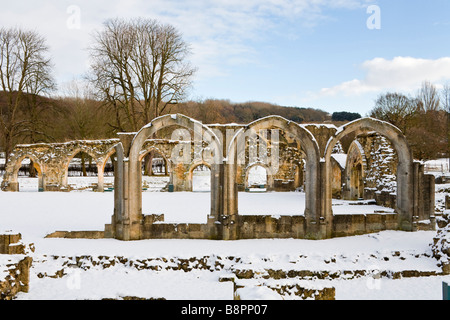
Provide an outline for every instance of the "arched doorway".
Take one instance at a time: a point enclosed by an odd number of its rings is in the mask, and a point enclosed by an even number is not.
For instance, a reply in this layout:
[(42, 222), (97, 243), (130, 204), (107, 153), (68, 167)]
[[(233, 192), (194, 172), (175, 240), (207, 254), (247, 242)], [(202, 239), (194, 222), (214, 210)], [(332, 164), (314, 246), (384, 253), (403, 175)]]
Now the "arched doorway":
[(12, 189), (16, 191), (27, 192), (40, 192), (44, 191), (44, 177), (41, 164), (32, 156), (28, 155), (24, 155), (16, 161), (11, 181)]
[[(325, 154), (326, 171), (324, 175), (325, 180), (324, 182), (326, 195), (325, 200), (324, 214), (330, 219), (332, 219), (332, 209), (331, 184), (326, 182), (331, 180), (331, 162), (330, 160), (332, 151), (337, 142), (348, 135), (353, 134), (356, 136), (369, 132), (374, 131), (383, 136), (391, 143), (397, 155), (398, 159), (397, 171), (396, 175), (397, 179), (397, 188), (396, 209), (399, 219), (399, 228), (406, 231), (413, 230), (412, 218), (413, 214), (412, 206), (413, 202), (413, 160), (411, 150), (405, 137), (401, 131), (396, 127), (386, 122), (371, 118), (362, 118), (349, 123), (339, 128), (334, 136), (329, 139), (326, 149)], [(356, 167), (353, 173), (354, 181), (357, 182), (359, 175), (358, 170)]]
[[(90, 191), (95, 191), (99, 189), (99, 172), (96, 156), (80, 149), (78, 149), (73, 151), (71, 155), (69, 156), (65, 165), (65, 169), (63, 181), (63, 186), (69, 190)], [(103, 171), (101, 174), (101, 179), (103, 179)]]
[(269, 175), (268, 171), (266, 167), (260, 164), (253, 164), (252, 166), (248, 167), (246, 171), (245, 184), (245, 191), (254, 192), (258, 192), (267, 191), (269, 187)]
[[(218, 213), (220, 199), (219, 186), (219, 182), (215, 173), (219, 168), (222, 163), (222, 149), (221, 142), (213, 131), (199, 122), (190, 118), (180, 114), (174, 115), (167, 115), (156, 118), (150, 123), (145, 126), (135, 135), (130, 148), (129, 155), (124, 163), (125, 183), (125, 191), (124, 198), (126, 199), (123, 212), (121, 215), (121, 221), (118, 221), (119, 227), (117, 230), (116, 237), (124, 240), (133, 240), (141, 238), (143, 217), (142, 206), (142, 168), (140, 154), (143, 146), (146, 140), (160, 130), (172, 127), (184, 128), (191, 133), (192, 142), (196, 143), (205, 140), (209, 143), (207, 148), (203, 148), (202, 158), (204, 154), (210, 153), (212, 158), (211, 171), (211, 176), (210, 215), (217, 217)], [(188, 156), (186, 153), (182, 156)]]
[(118, 168), (119, 155), (117, 151), (117, 145), (112, 147), (97, 164), (98, 184), (97, 191), (102, 192), (109, 192), (114, 191), (115, 185), (116, 175), (117, 166)]
[(161, 151), (154, 147), (143, 151), (140, 157), (141, 166), (142, 182), (142, 191), (159, 191), (168, 189), (170, 182), (171, 167), (170, 160)]
[(364, 197), (364, 191), (363, 172), (362, 165), (363, 164), (359, 163), (350, 168), (350, 199), (353, 200), (363, 199)]
[(347, 154), (345, 168), (344, 172), (343, 193), (343, 198), (346, 200), (356, 200), (365, 198), (365, 185), (364, 181), (366, 166), (366, 159), (363, 147), (359, 141), (356, 138), (350, 145), (348, 149)]
[(204, 162), (203, 162), (192, 165), (189, 171), (190, 190), (194, 192), (211, 192), (211, 172), (210, 165)]
[[(239, 153), (246, 145), (246, 131), (252, 131), (256, 133), (267, 129), (274, 130), (274, 134), (280, 131), (286, 136), (297, 143), (297, 149), (302, 150), (305, 155), (305, 194), (298, 194), (298, 203), (299, 213), (305, 216), (306, 231), (305, 238), (320, 238), (321, 205), (319, 173), (319, 164), (320, 162), (319, 149), (317, 142), (309, 130), (302, 126), (296, 123), (279, 116), (269, 116), (253, 122), (238, 131), (234, 136), (228, 149), (228, 160), (229, 174), (228, 188), (229, 192), (228, 199), (232, 199), (228, 205), (232, 217), (238, 215), (238, 195), (235, 180), (237, 170), (238, 158)], [(277, 153), (271, 151), (270, 161), (279, 161)], [(278, 143), (271, 142), (272, 147), (275, 151), (278, 147)], [(278, 169), (277, 165), (273, 166)]]

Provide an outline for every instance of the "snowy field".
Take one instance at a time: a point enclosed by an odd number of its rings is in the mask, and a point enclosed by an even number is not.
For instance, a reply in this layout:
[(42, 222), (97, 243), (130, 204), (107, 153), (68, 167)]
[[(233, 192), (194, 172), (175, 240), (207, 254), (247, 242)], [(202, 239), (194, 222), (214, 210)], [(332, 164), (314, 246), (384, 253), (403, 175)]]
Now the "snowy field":
[(431, 160), (424, 162), (424, 168), (427, 173), (443, 173), (441, 174), (449, 173), (450, 169), (450, 159), (446, 158), (440, 158), (442, 159)]
[[(257, 273), (269, 268), (277, 270), (306, 270), (336, 272), (359, 270), (376, 270), (390, 273), (412, 270), (423, 272), (439, 272), (436, 262), (431, 256), (430, 244), (436, 232), (424, 231), (413, 233), (388, 231), (367, 235), (316, 241), (293, 239), (274, 239), (223, 241), (199, 240), (146, 240), (126, 242), (110, 239), (93, 240), (83, 239), (44, 239), (45, 235), (58, 230), (74, 231), (81, 230), (103, 230), (105, 224), (110, 223), (113, 210), (113, 193), (79, 192), (62, 193), (56, 192), (24, 192), (12, 193), (0, 192), (0, 230), (12, 230), (21, 233), (25, 243), (34, 243), (36, 250), (31, 255), (34, 261), (31, 271), (30, 293), (19, 293), (18, 299), (89, 299), (118, 298), (126, 296), (189, 300), (233, 300), (233, 285), (229, 282), (219, 282), (219, 278), (229, 273), (236, 268), (249, 268)], [(378, 277), (365, 275), (352, 278), (300, 279), (292, 278), (279, 280), (258, 278), (250, 280), (239, 280), (244, 287), (239, 292), (241, 299), (294, 299), (296, 296), (282, 295), (266, 287), (287, 284), (296, 284), (306, 287), (335, 287), (337, 300), (384, 299), (419, 300), (442, 300), (442, 281), (450, 282), (450, 276), (412, 277), (396, 279), (388, 276)], [(143, 214), (164, 213), (166, 222), (205, 223), (210, 201), (208, 192), (157, 192), (165, 181), (153, 181), (152, 187), (143, 193)], [(302, 215), (304, 208), (304, 194), (299, 192), (283, 193), (239, 193), (239, 214)], [(85, 269), (65, 268), (65, 277), (40, 277), (44, 273), (51, 275), (68, 263), (75, 257), (89, 256), (97, 262), (100, 256), (121, 257), (135, 262), (150, 259), (161, 264), (161, 270), (140, 270), (125, 264), (120, 264), (104, 269), (94, 264)], [(216, 261), (227, 261), (238, 256), (240, 261), (219, 270), (207, 270), (195, 269), (190, 272), (176, 271), (168, 269), (171, 259), (208, 257), (212, 265)], [(333, 201), (334, 214), (364, 213), (369, 214), (377, 210), (390, 210), (378, 206), (353, 204), (347, 201)], [(21, 190), (37, 191), (37, 179), (23, 178)], [(72, 178), (68, 182), (80, 185), (92, 183), (80, 178)]]

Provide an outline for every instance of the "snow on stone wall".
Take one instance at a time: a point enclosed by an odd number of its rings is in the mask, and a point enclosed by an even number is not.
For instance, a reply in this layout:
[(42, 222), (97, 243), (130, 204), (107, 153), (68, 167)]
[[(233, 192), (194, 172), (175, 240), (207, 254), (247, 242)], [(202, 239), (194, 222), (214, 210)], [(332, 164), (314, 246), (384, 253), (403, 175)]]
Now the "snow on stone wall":
[(366, 175), (366, 188), (380, 192), (396, 193), (397, 188), (396, 175), (397, 164), (398, 162), (396, 153), (389, 141), (385, 137), (378, 135), (371, 135), (360, 139), (360, 141), (363, 146), (366, 153), (367, 162)]
[(434, 258), (438, 259), (438, 266), (442, 268), (444, 273), (450, 274), (450, 210), (446, 210), (439, 221), (438, 224), (440, 227), (437, 232), (436, 236), (433, 240), (433, 242), (431, 246)]

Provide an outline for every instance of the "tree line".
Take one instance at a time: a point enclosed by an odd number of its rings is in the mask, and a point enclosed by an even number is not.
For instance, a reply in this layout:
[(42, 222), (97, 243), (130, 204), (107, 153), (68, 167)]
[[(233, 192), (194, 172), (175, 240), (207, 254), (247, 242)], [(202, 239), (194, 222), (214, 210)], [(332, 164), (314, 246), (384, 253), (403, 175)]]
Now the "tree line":
[[(185, 101), (196, 70), (188, 60), (191, 52), (190, 45), (184, 41), (180, 32), (170, 24), (163, 24), (156, 20), (140, 18), (126, 20), (117, 18), (105, 21), (102, 29), (95, 32), (92, 37), (93, 43), (89, 50), (89, 70), (83, 78), (61, 85), (56, 96), (57, 85), (53, 75), (53, 68), (45, 38), (35, 31), (25, 30), (18, 28), (0, 28), (0, 149), (8, 157), (14, 146), (19, 143), (58, 142), (77, 139), (102, 139), (115, 137), (117, 132), (136, 131), (156, 117), (169, 113), (182, 113), (205, 123), (246, 123), (270, 115), (279, 115), (296, 122), (350, 121), (359, 118), (359, 114), (344, 112), (335, 113), (331, 116), (323, 110), (283, 106), (262, 102), (235, 103), (228, 100), (208, 99), (196, 101)], [(442, 95), (431, 83), (425, 83), (417, 97), (408, 97), (398, 93), (385, 93), (378, 98), (370, 115), (398, 126), (407, 136), (417, 158), (425, 159), (448, 154), (448, 128), (447, 124), (449, 91), (448, 86), (442, 90)]]
[(330, 117), (325, 111), (305, 108), (285, 108), (272, 104), (260, 102), (235, 103), (225, 100), (208, 99), (199, 101), (185, 101), (196, 70), (189, 62), (190, 46), (184, 41), (180, 32), (170, 24), (163, 24), (156, 20), (140, 18), (126, 20), (117, 18), (105, 21), (102, 29), (92, 35), (93, 44), (89, 49), (89, 71), (82, 78), (63, 85), (56, 96), (56, 82), (52, 75), (53, 68), (45, 38), (35, 31), (0, 27), (0, 149), (8, 157), (15, 144), (62, 141), (77, 139), (113, 138), (117, 132), (136, 131), (156, 117), (164, 114), (179, 112), (195, 118), (205, 123), (249, 122), (271, 114), (278, 114), (294, 121), (322, 121)]
[(410, 96), (396, 92), (389, 92), (379, 95), (375, 102), (374, 108), (370, 111), (369, 116), (386, 121), (398, 127), (405, 135), (411, 147), (415, 159), (426, 160), (440, 158), (449, 157), (450, 141), (449, 119), (450, 115), (450, 84), (445, 85), (440, 90), (429, 81), (424, 81), (415, 96)]

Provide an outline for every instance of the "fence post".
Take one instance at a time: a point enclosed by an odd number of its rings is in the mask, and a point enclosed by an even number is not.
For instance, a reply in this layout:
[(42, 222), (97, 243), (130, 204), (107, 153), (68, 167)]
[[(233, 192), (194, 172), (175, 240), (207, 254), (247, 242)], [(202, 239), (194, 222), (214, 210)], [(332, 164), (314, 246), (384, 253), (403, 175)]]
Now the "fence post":
[(450, 289), (447, 283), (445, 282), (443, 282), (443, 300), (448, 300), (446, 301), (450, 300)]

